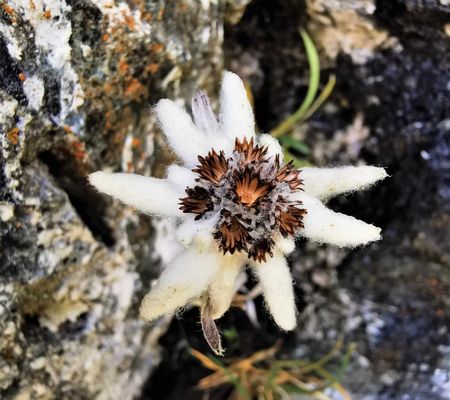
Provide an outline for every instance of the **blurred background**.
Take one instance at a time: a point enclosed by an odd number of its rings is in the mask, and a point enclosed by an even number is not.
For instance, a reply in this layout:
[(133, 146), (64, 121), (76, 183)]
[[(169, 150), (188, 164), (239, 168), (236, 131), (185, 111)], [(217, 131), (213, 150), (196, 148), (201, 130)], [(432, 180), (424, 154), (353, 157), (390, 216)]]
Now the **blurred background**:
[[(169, 1), (131, 0), (0, 0), (0, 398), (5, 399), (304, 399), (450, 399), (450, 98), (450, 3), (446, 0), (191, 0)], [(279, 135), (287, 156), (299, 166), (376, 165), (386, 167), (391, 177), (368, 191), (333, 200), (329, 207), (383, 227), (384, 240), (361, 249), (343, 250), (300, 241), (289, 261), (296, 281), (297, 305), (301, 316), (297, 330), (286, 335), (278, 330), (266, 312), (260, 296), (254, 296), (255, 283), (250, 276), (230, 310), (218, 323), (227, 349), (226, 358), (215, 359), (202, 337), (196, 307), (171, 320), (165, 317), (149, 327), (138, 319), (139, 303), (168, 257), (164, 240), (173, 228), (169, 222), (144, 216), (90, 189), (86, 174), (99, 169), (162, 176), (173, 159), (156, 124), (152, 106), (161, 98), (173, 98), (189, 107), (191, 96), (199, 88), (208, 93), (216, 109), (222, 70), (230, 69), (245, 79), (260, 131)]]

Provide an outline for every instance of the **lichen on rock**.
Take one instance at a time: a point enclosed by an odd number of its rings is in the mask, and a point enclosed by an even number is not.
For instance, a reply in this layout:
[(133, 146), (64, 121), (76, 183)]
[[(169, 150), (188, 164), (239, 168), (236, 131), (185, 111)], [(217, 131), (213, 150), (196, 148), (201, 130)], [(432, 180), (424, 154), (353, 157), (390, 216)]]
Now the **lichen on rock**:
[(11, 0), (0, 4), (0, 237), (0, 397), (7, 399), (49, 398), (82, 399), (132, 398), (138, 394), (151, 369), (157, 364), (159, 353), (156, 342), (165, 330), (166, 321), (147, 328), (137, 317), (138, 301), (159, 269), (159, 247), (164, 254), (164, 242), (152, 234), (159, 231), (158, 223), (97, 195), (87, 184), (86, 175), (94, 169), (105, 168), (150, 174), (155, 159), (154, 150), (158, 132), (149, 108), (161, 94), (182, 99), (192, 92), (191, 84), (215, 91), (213, 83), (221, 70), (221, 54), (223, 10), (219, 4), (206, 2), (177, 3), (93, 1)]

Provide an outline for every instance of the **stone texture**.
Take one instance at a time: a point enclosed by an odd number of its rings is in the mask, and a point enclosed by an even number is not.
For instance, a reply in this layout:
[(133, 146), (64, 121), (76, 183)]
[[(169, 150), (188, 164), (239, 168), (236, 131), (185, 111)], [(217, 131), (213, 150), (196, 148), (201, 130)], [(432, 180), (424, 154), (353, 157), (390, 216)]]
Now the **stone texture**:
[(164, 225), (95, 193), (86, 183), (86, 174), (97, 169), (145, 173), (162, 173), (161, 163), (169, 156), (161, 142), (150, 106), (161, 97), (189, 99), (196, 87), (215, 92), (222, 68), (222, 24), (224, 5), (220, 3), (188, 1), (181, 2), (33, 0), (0, 1), (0, 237), (0, 398), (5, 399), (131, 399), (139, 394), (142, 385), (159, 358), (157, 339), (165, 332), (166, 321), (147, 327), (136, 318), (140, 299), (159, 269), (159, 259), (164, 256)]
[[(449, 199), (450, 111), (449, 82), (450, 40), (446, 29), (450, 8), (445, 2), (396, 0), (355, 2), (325, 0), (307, 2), (307, 8), (300, 2), (286, 2), (282, 7), (262, 0), (249, 6), (241, 22), (227, 32), (225, 43), (230, 64), (245, 75), (255, 88), (258, 122), (263, 130), (268, 130), (300, 104), (307, 84), (306, 63), (296, 30), (301, 26), (309, 28), (321, 56), (323, 83), (331, 72), (337, 75), (337, 85), (329, 101), (312, 119), (295, 130), (294, 135), (308, 144), (312, 150), (308, 158), (314, 165), (371, 164), (385, 166), (392, 177), (364, 194), (355, 194), (331, 202), (332, 207), (383, 227), (384, 237), (381, 242), (355, 251), (341, 250), (301, 243), (299, 252), (292, 257), (300, 297), (301, 323), (285, 352), (314, 359), (328, 350), (339, 337), (356, 342), (357, 350), (343, 384), (355, 399), (450, 399), (449, 270), (450, 250)], [(267, 23), (275, 29), (265, 29)]]
[[(244, 77), (252, 88), (258, 125), (266, 132), (299, 107), (308, 83), (307, 64), (297, 28), (308, 28), (320, 52), (323, 83), (332, 72), (337, 75), (337, 85), (327, 104), (293, 134), (312, 148), (307, 160), (316, 165), (373, 164), (386, 166), (392, 178), (367, 192), (331, 202), (332, 207), (384, 227), (384, 241), (353, 252), (302, 243), (292, 258), (301, 319), (296, 333), (286, 337), (282, 355), (316, 359), (331, 348), (339, 336), (358, 345), (343, 383), (355, 399), (450, 399), (449, 270), (449, 132), (449, 25), (450, 5), (444, 0), (281, 1), (262, 0), (157, 2), (0, 0), (0, 333), (0, 397), (7, 399), (130, 399), (138, 396), (149, 374), (162, 356), (156, 342), (166, 329), (167, 320), (146, 328), (137, 318), (138, 302), (168, 255), (165, 243), (171, 232), (171, 224), (150, 219), (95, 193), (86, 185), (85, 174), (97, 169), (163, 175), (167, 154), (149, 107), (160, 97), (176, 98), (183, 105), (198, 86), (215, 96), (223, 63)], [(146, 381), (143, 398), (198, 398), (199, 393), (186, 391), (204, 373), (187, 354), (187, 344), (206, 351), (198, 329), (198, 313), (194, 310), (185, 313), (181, 322), (175, 320), (164, 340), (164, 359), (153, 380)], [(256, 349), (272, 345), (282, 334), (271, 325), (259, 298), (256, 303), (261, 327), (256, 329), (239, 309), (231, 311), (219, 324), (236, 328), (240, 340), (228, 346), (231, 355), (247, 355)], [(167, 376), (178, 376), (177, 386)], [(223, 38), (223, 20), (228, 24)]]

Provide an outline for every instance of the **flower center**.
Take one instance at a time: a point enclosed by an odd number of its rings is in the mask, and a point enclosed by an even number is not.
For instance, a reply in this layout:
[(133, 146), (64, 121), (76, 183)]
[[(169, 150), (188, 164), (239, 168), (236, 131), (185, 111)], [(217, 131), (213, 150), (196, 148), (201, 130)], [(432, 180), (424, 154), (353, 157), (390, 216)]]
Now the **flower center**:
[(290, 200), (290, 194), (301, 189), (300, 171), (296, 170), (291, 162), (283, 166), (280, 165), (279, 157), (269, 157), (267, 147), (255, 145), (253, 139), (236, 140), (233, 154), (227, 159), (223, 151), (217, 153), (213, 148), (206, 156), (198, 156), (199, 164), (193, 171), (199, 175), (196, 186), (186, 189), (187, 197), (180, 199), (180, 208), (183, 212), (196, 214), (195, 220), (218, 217), (218, 222), (213, 235), (223, 253), (246, 252), (248, 256), (256, 261), (265, 261), (268, 253), (272, 257), (274, 244), (274, 236), (278, 233), (284, 236), (295, 236), (296, 232), (303, 227), (303, 217), (307, 210), (300, 208), (301, 202)]
[(266, 195), (270, 189), (270, 185), (266, 183), (262, 183), (257, 175), (252, 176), (251, 172), (247, 168), (242, 179), (236, 179), (236, 187), (235, 191), (241, 203), (247, 206), (251, 206), (260, 198)]

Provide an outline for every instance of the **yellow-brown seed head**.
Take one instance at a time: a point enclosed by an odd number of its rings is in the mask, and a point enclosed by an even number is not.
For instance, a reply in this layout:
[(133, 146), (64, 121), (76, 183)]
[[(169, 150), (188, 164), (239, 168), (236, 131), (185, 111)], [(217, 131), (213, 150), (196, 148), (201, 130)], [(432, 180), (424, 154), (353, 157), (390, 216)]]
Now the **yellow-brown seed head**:
[(307, 210), (300, 208), (301, 203), (289, 200), (289, 194), (301, 189), (300, 171), (296, 170), (291, 162), (281, 167), (279, 157), (269, 157), (267, 147), (255, 145), (253, 139), (236, 139), (233, 154), (227, 158), (222, 150), (219, 154), (213, 149), (205, 156), (199, 156), (199, 165), (192, 170), (199, 175), (196, 186), (186, 189), (187, 197), (180, 199), (180, 208), (183, 212), (196, 214), (196, 219), (218, 217), (217, 225), (213, 235), (224, 254), (228, 252), (243, 251), (247, 253), (248, 257), (260, 262), (265, 261), (267, 255), (272, 256), (274, 244), (273, 235), (278, 232), (285, 236), (294, 236), (303, 226), (303, 217)]

